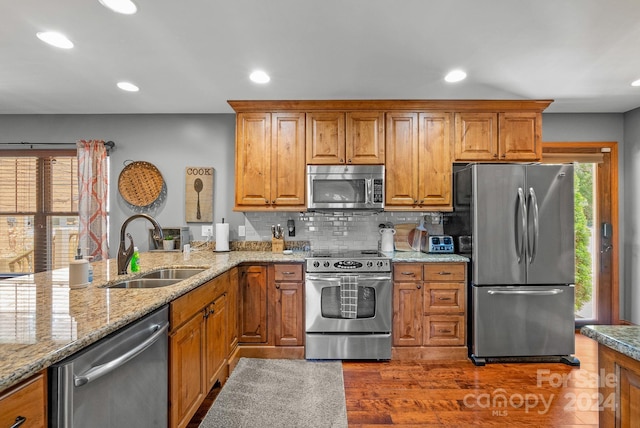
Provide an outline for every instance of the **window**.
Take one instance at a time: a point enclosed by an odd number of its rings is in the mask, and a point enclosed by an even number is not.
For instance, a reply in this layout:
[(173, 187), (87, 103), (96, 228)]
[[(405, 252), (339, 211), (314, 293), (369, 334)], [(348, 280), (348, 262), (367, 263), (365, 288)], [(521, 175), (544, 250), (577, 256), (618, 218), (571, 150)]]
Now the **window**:
[(78, 240), (78, 164), (75, 150), (35, 151), (0, 152), (0, 275), (5, 277), (56, 269), (66, 267), (75, 254)]

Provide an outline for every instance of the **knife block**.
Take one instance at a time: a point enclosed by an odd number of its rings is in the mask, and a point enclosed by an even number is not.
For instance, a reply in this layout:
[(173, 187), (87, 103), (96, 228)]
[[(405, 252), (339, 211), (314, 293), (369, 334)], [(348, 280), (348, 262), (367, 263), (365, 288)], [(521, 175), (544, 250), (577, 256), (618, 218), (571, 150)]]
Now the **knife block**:
[(272, 238), (272, 252), (276, 253), (278, 252), (282, 252), (284, 249), (284, 239), (282, 238), (276, 239), (278, 238)]

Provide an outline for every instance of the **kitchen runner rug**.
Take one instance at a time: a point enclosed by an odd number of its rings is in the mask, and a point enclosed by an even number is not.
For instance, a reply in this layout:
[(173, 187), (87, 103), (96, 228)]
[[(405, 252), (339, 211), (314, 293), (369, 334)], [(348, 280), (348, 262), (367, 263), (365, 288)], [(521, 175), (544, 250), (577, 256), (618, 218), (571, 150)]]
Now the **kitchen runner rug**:
[(347, 428), (347, 422), (342, 365), (340, 361), (321, 361), (269, 359), (241, 358), (202, 422), (199, 428), (245, 428), (262, 427)]

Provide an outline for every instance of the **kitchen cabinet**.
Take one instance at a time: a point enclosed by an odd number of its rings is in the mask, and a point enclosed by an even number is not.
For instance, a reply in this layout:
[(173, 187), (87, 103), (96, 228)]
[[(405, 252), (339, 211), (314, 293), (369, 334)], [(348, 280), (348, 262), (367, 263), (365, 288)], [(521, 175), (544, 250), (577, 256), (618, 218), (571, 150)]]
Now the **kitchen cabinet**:
[(271, 315), (274, 321), (269, 324), (273, 327), (275, 346), (304, 346), (304, 288), (302, 264), (276, 264), (272, 266), (272, 274), (273, 280), (270, 288), (273, 298), (271, 301), (273, 302)]
[(339, 111), (306, 112), (306, 164), (385, 164), (384, 125), (384, 113), (377, 111), (351, 111), (347, 112)]
[(267, 344), (268, 337), (267, 334), (267, 267), (266, 265), (253, 265), (249, 266), (241, 266), (239, 272), (240, 311), (239, 332), (239, 342), (244, 343), (259, 344), (257, 343)]
[(386, 185), (385, 210), (425, 210), (434, 209), (445, 211), (452, 209), (451, 190), (452, 165), (451, 158), (451, 113), (420, 113), (388, 112), (386, 118)]
[(394, 294), (394, 311), (393, 342), (396, 358), (408, 357), (413, 358), (466, 358), (466, 263), (394, 263), (393, 268)]
[(599, 427), (635, 427), (640, 419), (640, 407), (638, 399), (640, 395), (640, 362), (602, 344), (598, 344), (598, 363), (600, 376), (598, 384), (599, 392), (594, 403), (599, 410)]
[(542, 115), (538, 112), (461, 112), (455, 114), (454, 161), (528, 161), (539, 160), (541, 156), (541, 125)]
[(237, 114), (236, 123), (236, 163), (235, 186), (235, 210), (246, 211), (305, 210), (305, 113), (285, 112), (249, 112)]
[(23, 421), (20, 425), (26, 427), (43, 427), (47, 426), (47, 378), (45, 370), (3, 392), (0, 396), (0, 426), (5, 427), (19, 426), (18, 422)]
[(217, 382), (224, 383), (227, 376), (226, 363), (229, 352), (227, 334), (227, 294), (229, 287), (229, 273), (226, 272), (173, 301), (170, 305), (170, 324), (169, 345), (170, 359), (169, 392), (170, 403), (169, 410), (170, 427), (185, 427), (212, 387)]
[(228, 313), (227, 322), (228, 327), (227, 336), (229, 343), (229, 354), (231, 355), (236, 350), (238, 343), (238, 330), (239, 316), (238, 312), (239, 304), (238, 281), (238, 268), (234, 267), (229, 272), (229, 283), (227, 297)]

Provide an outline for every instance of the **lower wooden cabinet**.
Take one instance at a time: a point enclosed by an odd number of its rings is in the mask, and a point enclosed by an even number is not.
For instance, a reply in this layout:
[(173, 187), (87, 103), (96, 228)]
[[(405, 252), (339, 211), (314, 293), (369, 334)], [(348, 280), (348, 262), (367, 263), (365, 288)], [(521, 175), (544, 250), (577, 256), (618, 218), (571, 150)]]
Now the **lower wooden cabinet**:
[(467, 358), (466, 339), (466, 263), (394, 263), (393, 268), (394, 291), (393, 338), (394, 350), (391, 358), (456, 358)]
[(597, 404), (599, 411), (599, 426), (604, 428), (613, 427), (637, 427), (640, 420), (640, 361), (628, 357), (602, 344), (598, 344), (599, 388)]
[(267, 331), (267, 310), (268, 306), (267, 295), (267, 265), (253, 265), (241, 267), (239, 273), (240, 311), (239, 320), (239, 343), (263, 344), (267, 344), (268, 340)]
[(169, 338), (170, 365), (169, 382), (169, 418), (171, 427), (185, 427), (200, 405), (213, 385), (217, 382), (225, 383), (227, 375), (227, 360), (229, 353), (227, 300), (229, 288), (229, 273), (227, 272), (205, 283), (199, 287), (170, 303), (170, 320), (171, 328)]
[(304, 345), (304, 326), (305, 322), (303, 314), (304, 302), (303, 292), (304, 288), (302, 265), (298, 264), (277, 264), (273, 266), (273, 283), (269, 286), (273, 297), (272, 314), (271, 314), (274, 337), (274, 342), (276, 346), (300, 346)]
[(47, 383), (46, 370), (20, 383), (3, 392), (0, 396), (0, 427), (7, 427), (20, 426), (29, 427), (43, 427), (47, 426)]

